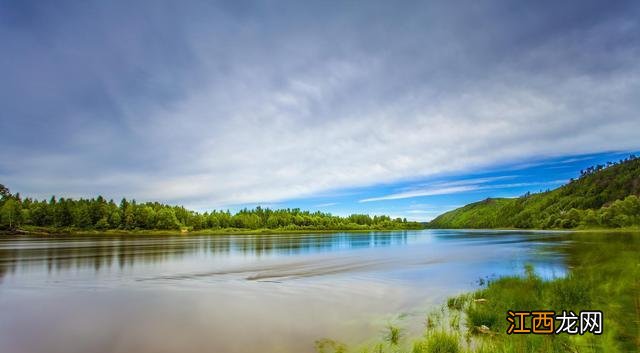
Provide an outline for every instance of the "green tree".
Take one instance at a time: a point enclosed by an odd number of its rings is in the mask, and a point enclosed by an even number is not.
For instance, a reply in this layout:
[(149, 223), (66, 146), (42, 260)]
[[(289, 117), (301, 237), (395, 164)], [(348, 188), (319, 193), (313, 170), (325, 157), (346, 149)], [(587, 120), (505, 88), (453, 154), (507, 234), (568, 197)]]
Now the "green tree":
[(137, 227), (145, 229), (154, 229), (156, 222), (156, 213), (151, 206), (140, 206), (136, 207), (135, 214), (135, 218)]
[(90, 213), (88, 207), (84, 204), (77, 204), (73, 209), (73, 225), (80, 228), (88, 228), (93, 226)]
[(116, 209), (111, 212), (111, 213), (109, 217), (109, 224), (112, 229), (116, 229), (120, 228), (122, 224), (121, 221), (121, 215), (120, 210)]
[(37, 226), (48, 226), (52, 225), (52, 217), (50, 216), (48, 211), (49, 209), (48, 205), (44, 202), (34, 204), (31, 208), (31, 218), (33, 223)]
[[(242, 229), (276, 228), (291, 229), (379, 229), (420, 228), (420, 224), (411, 222), (398, 218), (393, 220), (386, 216), (371, 216), (364, 214), (357, 214), (345, 218), (332, 215), (328, 213), (303, 211), (299, 209), (288, 209), (272, 210), (267, 208), (243, 209), (234, 214), (228, 211), (216, 211), (201, 213), (192, 211), (180, 206), (168, 206), (157, 202), (138, 204), (133, 200), (128, 202), (124, 197), (118, 206), (112, 199), (108, 203), (101, 195), (96, 198), (75, 200), (68, 198), (57, 199), (53, 195), (49, 201), (40, 201), (27, 198), (20, 200), (19, 194), (11, 195), (6, 187), (2, 186), (0, 204), (4, 215), (0, 215), (0, 224), (13, 227), (23, 224), (32, 224), (44, 227), (69, 227), (107, 229), (178, 229), (182, 226), (195, 230), (209, 228), (221, 228), (236, 227)], [(21, 212), (13, 212), (16, 205)]]
[(130, 203), (128, 204), (127, 204), (124, 211), (124, 215), (122, 219), (122, 224), (125, 229), (131, 229), (135, 228), (136, 223), (135, 220), (135, 214), (134, 205)]
[(95, 228), (100, 230), (104, 230), (108, 229), (110, 225), (107, 217), (104, 217), (97, 221), (95, 225)]
[(31, 213), (30, 209), (26, 208), (23, 207), (21, 211), (20, 220), (21, 224), (32, 224), (32, 220)]
[(71, 200), (66, 199), (62, 198), (57, 202), (55, 209), (55, 214), (56, 214), (55, 218), (57, 222), (56, 226), (63, 227), (67, 227), (73, 225), (73, 218), (71, 210)]
[(3, 225), (7, 226), (11, 229), (19, 225), (20, 221), (21, 211), (20, 203), (12, 198), (8, 198), (4, 203), (0, 211), (1, 220)]
[(176, 216), (174, 210), (168, 208), (164, 208), (157, 212), (157, 220), (156, 227), (159, 229), (163, 229), (167, 230), (172, 229), (179, 229), (180, 225)]

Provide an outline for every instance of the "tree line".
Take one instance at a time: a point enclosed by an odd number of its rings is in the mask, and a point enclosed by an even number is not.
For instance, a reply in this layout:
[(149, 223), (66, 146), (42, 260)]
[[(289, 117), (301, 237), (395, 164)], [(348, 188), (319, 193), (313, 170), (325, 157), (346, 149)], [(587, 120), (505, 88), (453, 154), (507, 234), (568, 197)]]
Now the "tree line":
[(422, 224), (388, 216), (372, 216), (365, 214), (355, 214), (345, 217), (336, 216), (329, 213), (303, 211), (297, 208), (273, 210), (259, 206), (253, 209), (243, 209), (235, 213), (228, 211), (195, 212), (180, 206), (174, 206), (153, 202), (138, 203), (134, 200), (122, 199), (118, 204), (101, 196), (89, 199), (57, 198), (53, 196), (48, 200), (37, 200), (30, 198), (23, 198), (18, 194), (11, 194), (8, 188), (0, 184), (0, 229), (14, 229), (26, 226), (54, 228), (68, 228), (85, 230), (172, 230), (187, 229), (191, 230), (235, 228), (240, 229), (324, 230), (411, 229), (421, 228)]
[(580, 172), (580, 177), (571, 179), (569, 183), (554, 190), (533, 194), (527, 193), (518, 198), (506, 199), (487, 199), (444, 214), (430, 222), (430, 227), (441, 228), (537, 228), (541, 229), (604, 228), (640, 227), (640, 158), (632, 155), (622, 160), (588, 168)]

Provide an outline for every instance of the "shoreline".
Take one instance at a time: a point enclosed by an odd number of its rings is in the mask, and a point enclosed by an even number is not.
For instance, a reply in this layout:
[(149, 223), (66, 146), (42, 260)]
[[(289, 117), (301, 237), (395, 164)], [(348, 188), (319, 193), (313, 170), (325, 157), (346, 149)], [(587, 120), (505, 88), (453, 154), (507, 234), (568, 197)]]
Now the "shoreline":
[(640, 227), (611, 228), (576, 228), (572, 229), (550, 228), (480, 228), (430, 228), (428, 227), (424, 230), (445, 230), (468, 231), (496, 231), (515, 232), (519, 231), (530, 232), (550, 232), (573, 233), (591, 233), (600, 232), (613, 233), (636, 232), (640, 232)]
[(565, 233), (619, 233), (640, 232), (640, 227), (620, 228), (588, 228), (566, 229), (543, 229), (495, 228), (414, 228), (388, 229), (267, 229), (247, 229), (235, 228), (213, 229), (206, 229), (191, 231), (183, 230), (83, 230), (63, 228), (29, 227), (12, 230), (0, 230), (0, 235), (48, 236), (105, 235), (139, 236), (152, 235), (176, 236), (180, 235), (184, 236), (195, 235), (268, 235), (291, 234), (315, 234), (348, 233), (390, 232), (405, 231), (436, 230), (449, 230), (478, 232), (487, 231), (514, 232), (542, 232)]
[(415, 229), (411, 228), (397, 229), (245, 229), (235, 228), (213, 229), (207, 229), (191, 231), (181, 230), (93, 230), (61, 229), (36, 227), (31, 229), (27, 228), (23, 228), (14, 230), (0, 230), (0, 235), (24, 235), (29, 236), (33, 235), (50, 236), (85, 235), (130, 235), (134, 236), (141, 235), (157, 235), (176, 236), (180, 235), (184, 236), (197, 235), (267, 235), (290, 234), (310, 234), (349, 233), (391, 232), (404, 231), (412, 231), (423, 230), (423, 228)]

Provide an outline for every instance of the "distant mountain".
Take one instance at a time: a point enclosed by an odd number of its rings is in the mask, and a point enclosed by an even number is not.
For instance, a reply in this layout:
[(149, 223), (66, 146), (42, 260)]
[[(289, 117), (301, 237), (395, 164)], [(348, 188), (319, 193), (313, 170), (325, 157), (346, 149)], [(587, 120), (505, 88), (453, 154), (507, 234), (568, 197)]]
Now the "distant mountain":
[(443, 214), (428, 223), (428, 227), (433, 228), (535, 228), (542, 229), (603, 228), (640, 227), (640, 158), (633, 156), (615, 163), (595, 166), (582, 171), (580, 177), (559, 188), (546, 192), (524, 195), (518, 198), (491, 198), (470, 204)]

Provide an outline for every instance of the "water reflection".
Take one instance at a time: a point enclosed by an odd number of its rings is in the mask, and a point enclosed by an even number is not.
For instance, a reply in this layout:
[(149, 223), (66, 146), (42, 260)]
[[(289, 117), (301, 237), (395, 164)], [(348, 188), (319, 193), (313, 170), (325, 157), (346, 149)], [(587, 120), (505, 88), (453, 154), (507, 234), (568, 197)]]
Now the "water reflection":
[(7, 272), (14, 273), (19, 266), (27, 271), (45, 263), (48, 271), (57, 270), (68, 270), (72, 268), (93, 268), (96, 272), (105, 267), (110, 268), (117, 267), (121, 269), (138, 264), (179, 260), (186, 257), (198, 257), (205, 256), (226, 257), (240, 255), (257, 258), (279, 256), (290, 256), (353, 249), (383, 247), (406, 244), (409, 234), (405, 232), (344, 233), (326, 234), (226, 236), (101, 236), (53, 237), (7, 237), (0, 239), (0, 277)]
[(479, 277), (520, 273), (525, 263), (531, 263), (545, 277), (564, 276), (568, 266), (579, 266), (588, 254), (603, 248), (592, 261), (610, 262), (607, 257), (624, 247), (637, 252), (637, 238), (604, 241), (596, 236), (579, 237), (570, 234), (548, 232), (408, 231), (391, 232), (245, 236), (181, 236), (3, 237), (0, 244), (0, 352), (143, 352), (313, 352), (313, 340), (323, 337), (331, 337), (353, 343), (379, 334), (381, 327), (402, 312), (402, 325), (419, 330), (427, 307), (440, 303), (448, 296), (474, 288)]

